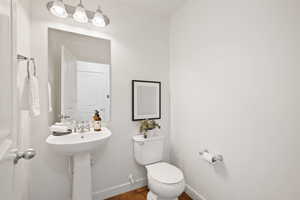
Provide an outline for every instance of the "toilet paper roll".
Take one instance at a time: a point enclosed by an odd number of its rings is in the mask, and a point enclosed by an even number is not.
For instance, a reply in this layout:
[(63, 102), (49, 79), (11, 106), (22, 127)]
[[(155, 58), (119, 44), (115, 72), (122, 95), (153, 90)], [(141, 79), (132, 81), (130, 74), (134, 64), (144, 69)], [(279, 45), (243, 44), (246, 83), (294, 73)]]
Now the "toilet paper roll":
[(214, 155), (213, 155), (208, 152), (203, 152), (203, 156), (202, 154), (204, 160), (205, 160), (211, 164), (214, 163)]

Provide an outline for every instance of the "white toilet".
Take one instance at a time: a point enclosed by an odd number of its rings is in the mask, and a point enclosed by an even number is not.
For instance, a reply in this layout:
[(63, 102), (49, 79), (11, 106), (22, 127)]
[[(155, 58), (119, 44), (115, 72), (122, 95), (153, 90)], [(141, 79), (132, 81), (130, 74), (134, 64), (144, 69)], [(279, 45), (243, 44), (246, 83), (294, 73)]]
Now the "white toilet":
[(147, 200), (177, 200), (179, 195), (184, 191), (185, 187), (185, 182), (183, 174), (181, 170), (174, 166), (170, 164), (165, 162), (161, 162), (163, 156), (164, 138), (163, 136), (155, 136), (145, 139), (142, 135), (138, 135), (133, 137), (134, 143), (134, 153), (136, 161), (140, 164), (146, 167), (147, 171), (148, 182), (148, 186), (150, 190), (147, 196)]

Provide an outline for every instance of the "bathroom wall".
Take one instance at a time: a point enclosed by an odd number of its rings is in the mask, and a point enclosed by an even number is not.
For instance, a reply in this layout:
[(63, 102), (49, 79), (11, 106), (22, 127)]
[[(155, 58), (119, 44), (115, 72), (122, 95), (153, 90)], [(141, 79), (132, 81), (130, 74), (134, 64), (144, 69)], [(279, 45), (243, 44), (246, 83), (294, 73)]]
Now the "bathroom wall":
[[(169, 135), (169, 77), (168, 70), (169, 62), (168, 19), (159, 16), (155, 16), (147, 10), (138, 10), (127, 6), (118, 1), (105, 1), (102, 6), (107, 15), (111, 17), (112, 24), (108, 28), (99, 29), (89, 25), (80, 25), (70, 20), (57, 19), (49, 14), (45, 6), (47, 1), (41, 0), (32, 3), (32, 34), (31, 39), (32, 54), (37, 60), (42, 112), (41, 116), (35, 121), (32, 133), (32, 143), (39, 155), (32, 161), (31, 188), (31, 200), (65, 200), (71, 198), (71, 182), (67, 168), (67, 159), (52, 152), (45, 143), (45, 139), (49, 135), (48, 128), (48, 103), (47, 92), (48, 70), (48, 27), (54, 28), (111, 40), (112, 89), (112, 109), (111, 120), (108, 125), (113, 134), (106, 147), (94, 156), (95, 163), (92, 170), (94, 199), (101, 199), (105, 196), (144, 185), (145, 172), (144, 168), (136, 164), (133, 156), (132, 141), (132, 136), (138, 133), (138, 122), (131, 122), (131, 79), (138, 79), (162, 81), (162, 120), (158, 121), (162, 124), (161, 134)], [(86, 7), (90, 9), (95, 9), (98, 3), (97, 1), (85, 1)], [(128, 183), (128, 176), (131, 172), (137, 182), (133, 186)], [(167, 147), (164, 158), (168, 159)], [(72, 4), (77, 3), (71, 0)]]
[[(199, 0), (188, 0), (184, 6), (176, 12), (171, 21), (170, 41), (171, 101), (171, 122), (172, 142), (171, 159), (184, 170), (190, 194), (196, 199), (196, 193), (203, 196), (208, 200), (279, 200), (283, 199), (294, 200), (299, 199), (300, 169), (299, 153), (300, 129), (300, 90), (299, 86), (300, 66), (299, 50), (300, 34), (299, 1), (289, 0), (253, 0), (245, 1), (231, 0), (221, 1)], [(212, 166), (203, 161), (198, 153), (204, 148), (222, 154), (225, 160), (223, 165)]]

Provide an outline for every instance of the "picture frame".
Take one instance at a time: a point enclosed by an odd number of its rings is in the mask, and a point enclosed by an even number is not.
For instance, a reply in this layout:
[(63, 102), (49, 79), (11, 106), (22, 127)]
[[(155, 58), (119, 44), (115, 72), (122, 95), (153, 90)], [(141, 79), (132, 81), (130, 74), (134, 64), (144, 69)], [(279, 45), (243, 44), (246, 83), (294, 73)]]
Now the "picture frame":
[(161, 82), (156, 81), (136, 80), (132, 80), (132, 121), (138, 121), (148, 119), (161, 119)]

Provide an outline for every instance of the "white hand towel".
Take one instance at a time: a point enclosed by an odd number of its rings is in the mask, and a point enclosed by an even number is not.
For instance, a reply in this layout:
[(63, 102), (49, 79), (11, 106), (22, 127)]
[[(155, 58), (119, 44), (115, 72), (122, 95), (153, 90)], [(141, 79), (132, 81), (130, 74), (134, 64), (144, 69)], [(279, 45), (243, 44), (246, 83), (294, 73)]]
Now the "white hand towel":
[(33, 76), (31, 76), (29, 80), (29, 103), (30, 109), (32, 116), (36, 116), (40, 115), (40, 110), (39, 93), (39, 85), (37, 77)]
[(53, 132), (59, 132), (60, 133), (69, 132), (69, 130), (67, 126), (61, 126), (53, 125), (50, 127), (50, 131)]
[(22, 88), (20, 88), (20, 106), (21, 110), (30, 110), (29, 93), (29, 81), (26, 77), (22, 85), (21, 84)]
[(48, 83), (48, 111), (51, 112), (53, 111), (52, 104), (52, 94), (51, 85), (49, 81)]

